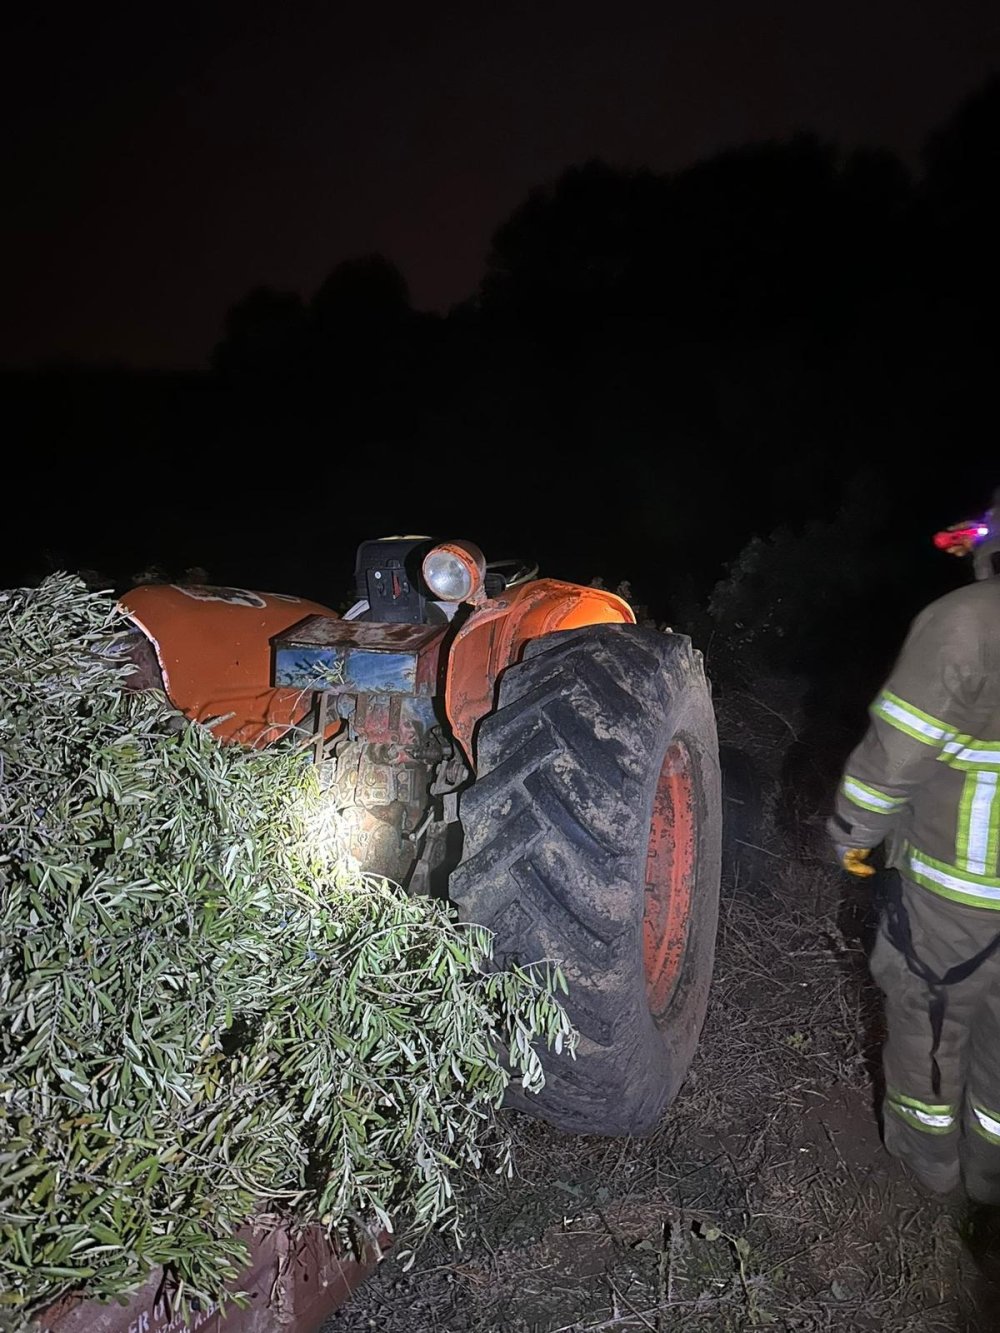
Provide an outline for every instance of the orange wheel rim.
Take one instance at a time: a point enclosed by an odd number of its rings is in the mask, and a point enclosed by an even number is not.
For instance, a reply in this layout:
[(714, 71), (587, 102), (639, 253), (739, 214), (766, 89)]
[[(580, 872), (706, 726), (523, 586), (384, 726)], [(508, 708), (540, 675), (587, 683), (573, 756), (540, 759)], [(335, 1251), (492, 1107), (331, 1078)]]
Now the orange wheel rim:
[(688, 935), (695, 874), (696, 851), (691, 757), (686, 745), (678, 739), (669, 747), (664, 758), (655, 794), (650, 825), (646, 867), (643, 936), (644, 960), (648, 1003), (653, 1016), (662, 1016), (668, 1007), (680, 977)]

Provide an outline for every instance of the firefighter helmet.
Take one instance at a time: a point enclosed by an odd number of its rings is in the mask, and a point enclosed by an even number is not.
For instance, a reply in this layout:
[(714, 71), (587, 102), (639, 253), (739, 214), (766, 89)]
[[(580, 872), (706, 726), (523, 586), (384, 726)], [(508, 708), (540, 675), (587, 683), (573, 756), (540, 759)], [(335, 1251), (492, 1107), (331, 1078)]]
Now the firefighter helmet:
[(1000, 575), (1000, 487), (994, 491), (990, 509), (979, 518), (964, 520), (935, 535), (934, 542), (938, 548), (950, 554), (961, 556), (971, 555), (976, 579), (984, 579)]

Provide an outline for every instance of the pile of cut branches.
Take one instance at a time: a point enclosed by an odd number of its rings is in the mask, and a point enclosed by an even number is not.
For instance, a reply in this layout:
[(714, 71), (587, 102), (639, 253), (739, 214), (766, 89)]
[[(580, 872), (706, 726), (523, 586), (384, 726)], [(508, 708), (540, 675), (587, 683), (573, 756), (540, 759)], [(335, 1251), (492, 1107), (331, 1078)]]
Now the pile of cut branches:
[(245, 1258), (234, 1232), (263, 1211), (305, 1222), (319, 1220), (345, 1237), (352, 1227), (405, 1219), (415, 1232), (459, 1226), (450, 1179), (464, 1166), (505, 1165), (505, 1140), (493, 1116), (512, 1072), (537, 1090), (543, 1077), (532, 1043), (572, 1044), (574, 1035), (554, 994), (562, 983), (557, 968), (495, 972), (488, 932), (455, 923), (444, 906), (337, 867), (324, 834), (322, 798), (307, 760), (291, 746), (258, 753), (219, 745), (206, 729), (181, 722), (161, 695), (131, 691), (119, 647), (124, 623), (113, 603), (66, 574), (33, 588), (0, 593), (0, 1303), (24, 1318), (67, 1290), (108, 1298), (135, 1286), (160, 1264), (173, 1274), (181, 1298), (225, 1299)]

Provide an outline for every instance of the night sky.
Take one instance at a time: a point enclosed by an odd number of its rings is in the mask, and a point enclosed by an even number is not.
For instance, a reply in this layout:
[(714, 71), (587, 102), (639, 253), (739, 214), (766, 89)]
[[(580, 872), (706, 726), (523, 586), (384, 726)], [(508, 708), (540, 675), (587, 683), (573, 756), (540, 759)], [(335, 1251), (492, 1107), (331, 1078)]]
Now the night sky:
[(1000, 63), (1000, 8), (994, 0), (845, 0), (825, 5), (794, 0), (711, 0), (698, 4), (550, 0), (540, 3), (345, 6), (308, 0), (287, 4), (34, 5), (7, 19), (2, 97), (5, 102), (2, 365), (64, 357), (152, 366), (204, 365), (229, 305), (259, 282), (310, 294), (338, 260), (378, 249), (401, 266), (417, 308), (443, 311), (475, 291), (491, 233), (533, 186), (590, 157), (670, 171), (722, 147), (808, 129), (845, 144), (887, 145), (916, 168), (921, 141)]

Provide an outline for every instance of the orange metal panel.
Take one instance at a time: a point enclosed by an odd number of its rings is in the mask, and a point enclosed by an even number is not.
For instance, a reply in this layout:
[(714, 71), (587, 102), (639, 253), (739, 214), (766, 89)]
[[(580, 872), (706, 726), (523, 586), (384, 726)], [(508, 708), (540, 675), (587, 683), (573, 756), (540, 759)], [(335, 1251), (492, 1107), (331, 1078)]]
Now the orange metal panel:
[(296, 597), (238, 589), (202, 586), (151, 585), (134, 588), (120, 599), (121, 608), (140, 627), (155, 647), (170, 702), (191, 719), (205, 724), (215, 717), (224, 719), (213, 724), (213, 733), (222, 740), (261, 747), (279, 738), (308, 714), (313, 698), (311, 691), (272, 688), (271, 638), (307, 617), (320, 615), (336, 619), (338, 614), (324, 605)]

